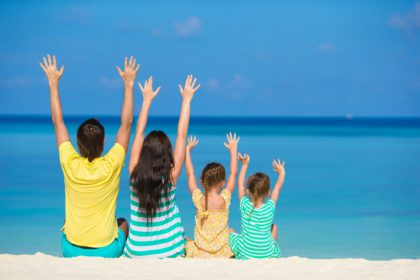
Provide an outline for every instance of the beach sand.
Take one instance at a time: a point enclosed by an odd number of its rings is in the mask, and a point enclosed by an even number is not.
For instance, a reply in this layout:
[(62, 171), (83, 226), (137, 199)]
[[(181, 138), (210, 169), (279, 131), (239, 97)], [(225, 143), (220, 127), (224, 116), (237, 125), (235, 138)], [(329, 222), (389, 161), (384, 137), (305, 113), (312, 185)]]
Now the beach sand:
[(207, 260), (203, 259), (129, 259), (125, 258), (115, 259), (89, 258), (83, 257), (66, 259), (38, 253), (34, 255), (0, 255), (0, 279), (55, 279), (112, 279), (116, 280), (127, 279), (193, 279), (201, 280), (208, 279), (235, 279), (239, 280), (248, 279), (258, 280), (263, 279), (420, 279), (420, 259), (414, 260), (402, 259), (386, 261), (373, 261), (362, 259), (309, 259), (297, 257), (291, 257), (279, 259), (242, 261), (230, 259)]

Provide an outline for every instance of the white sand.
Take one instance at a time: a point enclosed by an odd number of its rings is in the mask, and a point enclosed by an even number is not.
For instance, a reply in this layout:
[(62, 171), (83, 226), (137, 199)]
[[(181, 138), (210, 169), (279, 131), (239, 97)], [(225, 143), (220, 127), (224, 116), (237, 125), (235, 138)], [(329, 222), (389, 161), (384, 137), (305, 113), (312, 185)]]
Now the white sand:
[(263, 279), (389, 279), (420, 279), (420, 259), (413, 260), (370, 261), (363, 259), (326, 259), (322, 260), (293, 257), (280, 259), (243, 261), (227, 259), (220, 260), (190, 259), (129, 259), (125, 258), (115, 259), (89, 258), (81, 258), (65, 259), (38, 253), (34, 255), (0, 255), (0, 279), (44, 279), (48, 280), (73, 279), (81, 280), (88, 279), (136, 279), (140, 280), (149, 279), (195, 279), (199, 280), (210, 279), (222, 280), (227, 279), (235, 279), (239, 280), (248, 279), (258, 280)]

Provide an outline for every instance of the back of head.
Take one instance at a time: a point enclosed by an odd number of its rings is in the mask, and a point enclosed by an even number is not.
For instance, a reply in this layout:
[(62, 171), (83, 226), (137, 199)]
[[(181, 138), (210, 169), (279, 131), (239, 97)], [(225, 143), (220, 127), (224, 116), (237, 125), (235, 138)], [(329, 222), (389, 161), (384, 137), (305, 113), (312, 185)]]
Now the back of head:
[(148, 221), (150, 221), (155, 214), (159, 207), (160, 200), (162, 195), (167, 195), (170, 188), (168, 183), (171, 183), (171, 173), (174, 163), (172, 148), (171, 143), (167, 135), (162, 131), (152, 131), (145, 137), (140, 154), (139, 163), (134, 169), (131, 175), (131, 183), (139, 199), (139, 209), (145, 212)]
[(225, 181), (226, 173), (224, 166), (219, 163), (214, 162), (207, 164), (204, 168), (201, 175), (201, 182), (205, 190), (205, 207), (207, 211), (208, 201), (208, 192), (214, 187)]
[(104, 143), (105, 131), (103, 125), (96, 119), (92, 118), (83, 122), (79, 127), (77, 133), (77, 143), (79, 148), (80, 154), (84, 157), (88, 158), (89, 161), (93, 161), (96, 158), (100, 157), (103, 151), (104, 147)]
[(249, 177), (248, 179), (247, 186), (249, 193), (252, 197), (254, 201), (265, 198), (269, 193), (270, 189), (270, 178), (266, 174), (259, 172), (257, 172)]

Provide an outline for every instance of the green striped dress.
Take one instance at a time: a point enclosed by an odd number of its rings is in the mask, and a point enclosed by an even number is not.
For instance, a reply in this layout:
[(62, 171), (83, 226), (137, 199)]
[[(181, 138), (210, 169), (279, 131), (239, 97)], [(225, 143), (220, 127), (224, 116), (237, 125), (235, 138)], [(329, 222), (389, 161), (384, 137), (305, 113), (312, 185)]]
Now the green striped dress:
[(152, 219), (151, 223), (147, 224), (146, 216), (141, 210), (139, 213), (139, 200), (134, 190), (130, 185), (131, 217), (129, 228), (129, 233), (124, 250), (124, 255), (128, 257), (146, 257), (167, 258), (180, 256), (185, 254), (185, 242), (184, 229), (181, 220), (178, 207), (175, 200), (175, 194), (176, 188), (172, 186), (167, 196), (162, 195), (160, 202), (160, 207)]
[(231, 233), (229, 236), (229, 244), (237, 259), (266, 258), (277, 258), (281, 255), (279, 246), (275, 240), (271, 237), (271, 229), (273, 221), (275, 209), (275, 203), (271, 198), (259, 208), (253, 208), (253, 205), (247, 195), (240, 200), (241, 224), (242, 230), (241, 234)]

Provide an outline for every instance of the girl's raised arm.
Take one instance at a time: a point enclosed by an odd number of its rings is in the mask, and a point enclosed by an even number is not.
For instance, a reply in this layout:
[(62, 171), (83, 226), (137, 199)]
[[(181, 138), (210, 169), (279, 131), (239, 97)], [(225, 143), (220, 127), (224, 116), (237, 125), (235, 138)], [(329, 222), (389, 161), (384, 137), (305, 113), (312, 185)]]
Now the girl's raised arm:
[(236, 133), (232, 135), (231, 131), (230, 133), (226, 135), (227, 141), (229, 143), (224, 143), (225, 147), (230, 151), (230, 173), (226, 186), (226, 190), (230, 192), (231, 193), (234, 191), (236, 178), (238, 169), (237, 156), (237, 146), (240, 139), (239, 135), (237, 138)]
[(278, 174), (278, 178), (276, 182), (273, 190), (271, 195), (271, 199), (276, 203), (277, 203), (280, 192), (284, 182), (285, 174), (285, 168), (284, 170), (285, 161), (281, 162), (280, 160), (273, 160), (273, 165), (274, 171)]
[(140, 83), (138, 84), (143, 96), (143, 101), (141, 111), (139, 115), (138, 121), (136, 129), (134, 141), (131, 150), (130, 155), (129, 170), (130, 175), (139, 162), (139, 158), (144, 138), (144, 134), (148, 117), (148, 114), (152, 101), (160, 90), (160, 86), (153, 92), (153, 79), (151, 76), (144, 84), (144, 88)]
[(242, 165), (239, 176), (238, 181), (238, 196), (240, 201), (245, 195), (245, 186), (246, 174), (247, 170), (250, 160), (250, 158), (248, 154), (244, 154), (243, 156), (240, 154), (238, 154), (238, 159), (241, 161)]
[(186, 148), (186, 171), (188, 180), (188, 184), (189, 190), (191, 194), (197, 189), (197, 184), (194, 172), (194, 168), (193, 163), (191, 157), (191, 150), (195, 148), (199, 142), (199, 140), (194, 136), (195, 137), (191, 136), (188, 138), (188, 142)]
[(178, 126), (178, 132), (174, 150), (174, 166), (172, 170), (171, 176), (172, 184), (176, 185), (177, 180), (181, 172), (182, 168), (185, 158), (185, 152), (186, 146), (185, 146), (187, 135), (190, 116), (190, 104), (195, 92), (199, 89), (201, 85), (197, 85), (195, 88), (196, 81), (195, 77), (194, 80), (192, 75), (188, 75), (183, 89), (181, 85), (179, 85), (180, 92), (183, 98), (181, 111)]

